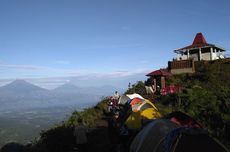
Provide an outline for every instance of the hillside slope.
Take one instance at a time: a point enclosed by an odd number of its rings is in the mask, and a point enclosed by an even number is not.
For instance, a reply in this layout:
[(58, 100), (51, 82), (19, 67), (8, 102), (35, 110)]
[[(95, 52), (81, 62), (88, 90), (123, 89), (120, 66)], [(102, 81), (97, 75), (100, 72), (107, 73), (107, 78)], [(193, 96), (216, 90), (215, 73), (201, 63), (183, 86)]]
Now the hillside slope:
[[(230, 61), (216, 61), (214, 62), (205, 62), (196, 64), (196, 68), (197, 72), (194, 74), (190, 74), (176, 75), (167, 80), (169, 84), (178, 84), (184, 87), (182, 93), (159, 97), (157, 104), (161, 109), (161, 111), (164, 115), (164, 110), (172, 107), (172, 110), (181, 110), (200, 122), (213, 136), (218, 138), (222, 142), (229, 147), (228, 145), (230, 140), (230, 83), (229, 79), (230, 77)], [(33, 142), (33, 144), (24, 146), (24, 151), (33, 152), (53, 152), (74, 151), (75, 141), (73, 134), (73, 128), (79, 117), (84, 118), (84, 123), (90, 128), (89, 137), (89, 151), (105, 151), (103, 152), (115, 151), (114, 146), (109, 139), (109, 135), (107, 121), (109, 117), (106, 112), (106, 106), (107, 100), (103, 100), (94, 107), (86, 109), (81, 112), (75, 111), (70, 118), (66, 122), (41, 133), (40, 139)], [(139, 87), (142, 85), (136, 84), (129, 90), (136, 90), (132, 88)]]

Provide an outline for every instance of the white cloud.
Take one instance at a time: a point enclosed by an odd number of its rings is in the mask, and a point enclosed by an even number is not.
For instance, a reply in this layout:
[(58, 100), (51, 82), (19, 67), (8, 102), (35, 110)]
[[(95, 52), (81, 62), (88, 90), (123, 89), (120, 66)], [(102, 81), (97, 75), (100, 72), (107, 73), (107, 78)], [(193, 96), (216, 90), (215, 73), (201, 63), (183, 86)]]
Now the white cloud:
[(1, 78), (33, 78), (46, 77), (67, 76), (67, 74), (71, 72), (76, 70), (71, 70), (58, 68), (46, 67), (42, 66), (30, 65), (21, 65), (0, 63), (0, 69), (1, 71), (4, 70), (4, 76), (3, 74)]
[(0, 86), (3, 86), (12, 82), (14, 80), (8, 79), (0, 79)]
[(134, 70), (123, 70), (108, 72), (100, 72), (84, 71), (81, 72), (79, 71), (69, 73), (70, 76), (75, 76), (85, 80), (87, 79), (91, 79), (106, 78), (118, 78), (123, 77), (130, 76), (138, 74), (144, 74), (150, 71), (148, 70), (150, 69), (138, 69)]
[[(24, 70), (25, 75), (23, 76), (27, 75), (29, 79), (30, 76), (36, 75), (41, 77), (64, 77), (71, 76), (97, 78), (102, 77), (121, 77), (133, 75), (141, 73), (145, 73), (150, 70), (148, 69), (138, 69), (120, 70), (108, 72), (102, 72), (86, 70), (78, 69), (68, 69), (54, 68), (46, 67), (31, 65), (23, 65), (5, 64), (0, 64), (0, 69), (5, 70), (6, 73), (7, 71), (8, 70), (15, 71), (16, 74), (17, 70)], [(46, 74), (43, 76), (43, 71)], [(140, 61), (144, 63), (147, 61)]]
[(20, 65), (8, 64), (0, 63), (0, 68), (8, 69), (12, 69), (25, 70), (42, 70), (47, 69), (47, 68), (39, 66), (29, 65)]
[(123, 77), (130, 76), (143, 73), (146, 73), (147, 70), (145, 69), (136, 69), (138, 70), (126, 71), (117, 71), (109, 73), (108, 72), (108, 76), (115, 77)]
[(43, 88), (49, 89), (53, 89), (59, 86), (70, 82), (71, 81), (67, 78), (63, 77), (63, 78), (62, 77), (58, 78), (41, 78), (31, 79), (27, 79), (25, 80), (31, 83), (39, 86)]
[(3, 72), (5, 73), (1, 73), (0, 82), (0, 86), (7, 84), (16, 79), (24, 79), (34, 84), (44, 88), (52, 89), (63, 84), (74, 81), (75, 83), (80, 85), (82, 86), (87, 85), (89, 86), (95, 84), (93, 85), (103, 84), (105, 85), (111, 83), (111, 85), (120, 83), (120, 80), (125, 80), (129, 78), (130, 77), (134, 78), (138, 76), (143, 76), (144, 78), (146, 73), (149, 73), (150, 69), (131, 69), (119, 70), (107, 72), (92, 71), (88, 70), (76, 69), (68, 69), (54, 68), (38, 66), (30, 65), (24, 65), (4, 64), (0, 64), (0, 69), (5, 71)]
[[(72, 74), (71, 76), (59, 77), (54, 77), (34, 78), (21, 78), (35, 85), (48, 89), (53, 89), (57, 87), (66, 83), (73, 83), (78, 86), (84, 87), (85, 86), (94, 86), (111, 85), (119, 87), (124, 87), (125, 85), (126, 87), (129, 82), (135, 82), (139, 80), (143, 80), (144, 77), (145, 79), (145, 74), (149, 72), (149, 70), (140, 69), (138, 70), (131, 71), (125, 70), (121, 71), (107, 72), (102, 73), (100, 72), (86, 72), (82, 73), (76, 72), (76, 75)], [(4, 85), (11, 82), (16, 79), (0, 79), (0, 86)]]

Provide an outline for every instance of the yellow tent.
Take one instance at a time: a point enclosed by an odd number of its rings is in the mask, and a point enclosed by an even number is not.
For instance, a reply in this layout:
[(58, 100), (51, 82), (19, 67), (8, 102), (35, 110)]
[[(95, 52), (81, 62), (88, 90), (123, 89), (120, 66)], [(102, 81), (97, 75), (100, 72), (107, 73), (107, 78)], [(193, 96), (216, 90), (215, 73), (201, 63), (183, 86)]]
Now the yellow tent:
[(157, 118), (161, 117), (161, 116), (158, 110), (153, 103), (148, 100), (145, 99), (141, 104), (139, 103), (136, 104), (138, 105), (132, 105), (132, 112), (126, 120), (125, 123), (129, 129), (133, 130), (137, 130), (141, 128), (145, 123), (151, 120), (153, 120)]

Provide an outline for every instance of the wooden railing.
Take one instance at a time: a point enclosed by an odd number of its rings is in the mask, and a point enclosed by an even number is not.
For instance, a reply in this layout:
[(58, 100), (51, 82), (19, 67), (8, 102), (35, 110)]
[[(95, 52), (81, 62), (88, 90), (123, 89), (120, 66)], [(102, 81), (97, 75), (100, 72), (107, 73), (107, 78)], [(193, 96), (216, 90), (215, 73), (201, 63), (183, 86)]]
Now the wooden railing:
[(173, 61), (169, 61), (168, 64), (168, 68), (171, 69), (181, 69), (190, 68), (194, 69), (194, 60), (175, 60)]

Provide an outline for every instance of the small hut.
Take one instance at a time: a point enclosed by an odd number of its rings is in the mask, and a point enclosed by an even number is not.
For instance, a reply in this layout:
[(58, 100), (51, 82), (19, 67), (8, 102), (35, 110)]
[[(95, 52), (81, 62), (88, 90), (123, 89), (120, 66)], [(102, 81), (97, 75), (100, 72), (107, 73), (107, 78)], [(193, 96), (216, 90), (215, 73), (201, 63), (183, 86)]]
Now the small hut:
[(149, 76), (152, 81), (153, 81), (154, 89), (155, 91), (157, 88), (158, 85), (160, 88), (165, 88), (166, 84), (165, 78), (171, 76), (172, 74), (166, 69), (158, 69), (160, 70), (153, 71), (147, 74), (146, 76)]

